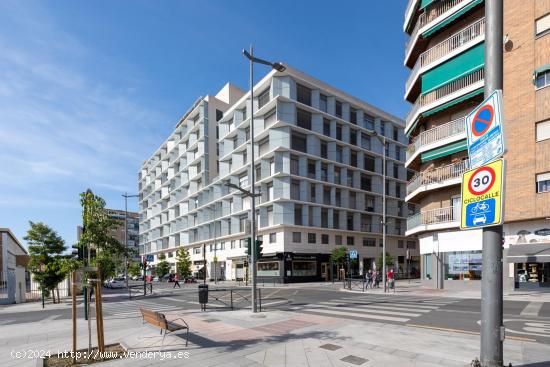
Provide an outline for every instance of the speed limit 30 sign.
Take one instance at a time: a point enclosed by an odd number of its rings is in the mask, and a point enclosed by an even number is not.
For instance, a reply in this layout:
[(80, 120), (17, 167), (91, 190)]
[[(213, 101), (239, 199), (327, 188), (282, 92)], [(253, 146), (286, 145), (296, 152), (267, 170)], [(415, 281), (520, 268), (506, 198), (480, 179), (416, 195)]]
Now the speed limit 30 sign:
[(475, 169), (470, 170), (464, 173), (462, 183), (461, 229), (467, 229), (498, 225), (502, 223), (503, 217), (502, 202), (503, 204), (503, 193), (504, 161), (501, 159)]

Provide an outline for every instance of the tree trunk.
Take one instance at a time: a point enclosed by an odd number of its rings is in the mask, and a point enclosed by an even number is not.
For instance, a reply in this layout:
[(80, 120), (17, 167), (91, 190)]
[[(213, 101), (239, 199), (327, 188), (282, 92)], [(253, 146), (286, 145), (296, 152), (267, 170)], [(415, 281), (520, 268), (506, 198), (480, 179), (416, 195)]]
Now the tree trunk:
[(60, 303), (60, 299), (59, 290), (58, 286), (56, 287), (57, 295), (58, 303)]

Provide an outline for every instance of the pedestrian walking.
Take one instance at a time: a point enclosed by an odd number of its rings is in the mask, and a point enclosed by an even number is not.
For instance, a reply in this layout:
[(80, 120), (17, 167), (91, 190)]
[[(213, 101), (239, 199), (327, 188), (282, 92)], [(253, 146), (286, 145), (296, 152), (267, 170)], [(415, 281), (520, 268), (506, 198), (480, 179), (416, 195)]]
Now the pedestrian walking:
[(179, 274), (175, 274), (174, 277), (174, 284), (173, 288), (175, 288), (177, 286), (178, 288), (182, 288), (181, 287), (179, 283)]
[(380, 273), (377, 269), (374, 274), (374, 284), (376, 288), (379, 288), (380, 278)]
[(373, 287), (373, 274), (371, 269), (369, 269), (366, 275), (367, 280), (367, 284), (366, 288), (368, 289), (370, 285), (371, 290)]
[(395, 283), (394, 274), (394, 270), (393, 268), (389, 270), (387, 274), (388, 284), (389, 289), (394, 289)]

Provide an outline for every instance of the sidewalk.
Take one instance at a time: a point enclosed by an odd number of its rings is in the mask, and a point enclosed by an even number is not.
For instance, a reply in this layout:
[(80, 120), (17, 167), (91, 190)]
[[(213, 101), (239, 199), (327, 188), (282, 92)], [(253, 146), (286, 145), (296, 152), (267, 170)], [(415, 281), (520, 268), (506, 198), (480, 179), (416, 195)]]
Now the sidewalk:
[[(141, 318), (105, 319), (106, 343), (121, 342), (134, 352), (157, 351), (174, 353), (188, 351), (190, 357), (185, 360), (170, 358), (160, 354), (148, 359), (115, 360), (104, 364), (110, 366), (139, 366), (154, 365), (179, 366), (183, 364), (191, 366), (348, 366), (410, 366), (425, 367), (448, 366), (468, 366), (472, 359), (479, 355), (479, 336), (378, 323), (370, 323), (285, 311), (274, 311), (253, 315), (250, 310), (232, 311), (211, 311), (203, 312), (193, 311), (168, 313), (167, 318), (184, 317), (190, 327), (189, 347), (185, 347), (185, 333), (166, 335), (165, 344), (161, 347), (162, 338), (155, 329), (142, 326)], [(15, 350), (49, 350), (54, 353), (70, 348), (71, 335), (70, 320), (53, 320), (42, 325), (30, 324), (3, 325), (0, 337), (0, 366), (36, 366), (36, 361), (10, 358), (10, 353)], [(545, 362), (550, 364), (550, 345), (514, 340), (506, 340), (505, 345), (505, 364), (511, 363), (516, 367)], [(78, 320), (78, 348), (84, 348), (87, 344), (86, 322)], [(95, 322), (92, 322), (92, 338), (95, 345)]]

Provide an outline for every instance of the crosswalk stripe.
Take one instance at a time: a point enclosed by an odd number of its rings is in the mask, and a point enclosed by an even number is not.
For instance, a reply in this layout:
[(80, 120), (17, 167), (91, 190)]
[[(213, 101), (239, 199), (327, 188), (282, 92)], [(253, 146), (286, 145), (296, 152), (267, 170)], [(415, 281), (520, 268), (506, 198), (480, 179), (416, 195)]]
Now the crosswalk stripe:
[[(392, 306), (383, 305), (369, 304), (358, 304), (354, 306), (363, 309), (383, 309), (401, 311), (399, 310), (418, 312), (423, 313), (427, 313), (432, 311), (432, 309), (421, 309), (414, 307), (409, 307), (405, 308)], [(340, 305), (345, 304), (347, 303), (337, 302), (321, 302), (322, 304), (335, 305)]]
[[(400, 316), (417, 317), (422, 315), (418, 313), (404, 312), (390, 311), (374, 309), (361, 309), (356, 307), (338, 306), (334, 306), (328, 305), (323, 307), (318, 308), (322, 310), (326, 309), (343, 310), (350, 310), (354, 312), (360, 313), (377, 314), (382, 314), (389, 315)], [(319, 303), (324, 305), (324, 302)]]
[(348, 301), (342, 302), (340, 303), (345, 303), (363, 305), (377, 305), (382, 306), (386, 305), (391, 306), (408, 307), (412, 307), (421, 309), (432, 310), (438, 309), (441, 307), (440, 306), (420, 304), (410, 303), (391, 302), (385, 301), (376, 301), (370, 300), (366, 301)]
[(324, 314), (344, 316), (349, 316), (361, 319), (381, 320), (399, 322), (406, 322), (410, 320), (409, 318), (405, 318), (386, 316), (379, 315), (345, 311), (339, 311), (326, 309), (322, 309), (309, 308), (302, 311), (305, 312), (309, 312), (323, 315)]
[(409, 301), (405, 301), (397, 299), (380, 299), (366, 298), (362, 298), (360, 299), (353, 299), (355, 300), (346, 299), (346, 301), (367, 301), (385, 303), (407, 304), (416, 305), (431, 306), (436, 308), (447, 305), (447, 304), (440, 303), (434, 302), (425, 302)]

